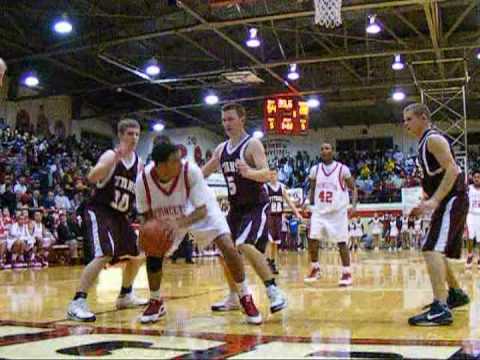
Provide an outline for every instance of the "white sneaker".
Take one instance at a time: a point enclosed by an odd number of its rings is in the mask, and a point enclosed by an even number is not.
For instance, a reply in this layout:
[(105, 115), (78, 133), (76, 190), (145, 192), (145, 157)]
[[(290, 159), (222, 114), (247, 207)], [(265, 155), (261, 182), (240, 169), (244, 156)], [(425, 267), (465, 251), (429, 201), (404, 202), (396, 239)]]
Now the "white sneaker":
[(86, 299), (80, 298), (79, 299), (71, 301), (68, 307), (67, 316), (70, 320), (86, 322), (92, 322), (96, 320), (95, 314), (89, 310)]
[(216, 303), (215, 303), (211, 306), (211, 310), (217, 312), (233, 311), (241, 309), (240, 308), (240, 304), (238, 295), (235, 293), (230, 292), (224, 299)]
[(136, 297), (133, 291), (124, 296), (120, 297), (117, 298), (116, 303), (116, 308), (120, 310), (121, 309), (135, 308), (136, 307), (148, 305), (149, 301), (148, 299), (140, 298)]
[(278, 287), (274, 286), (269, 286), (267, 289), (267, 294), (270, 301), (271, 306), (270, 307), (271, 313), (274, 313), (279, 311), (287, 307), (287, 300), (285, 296), (281, 290)]

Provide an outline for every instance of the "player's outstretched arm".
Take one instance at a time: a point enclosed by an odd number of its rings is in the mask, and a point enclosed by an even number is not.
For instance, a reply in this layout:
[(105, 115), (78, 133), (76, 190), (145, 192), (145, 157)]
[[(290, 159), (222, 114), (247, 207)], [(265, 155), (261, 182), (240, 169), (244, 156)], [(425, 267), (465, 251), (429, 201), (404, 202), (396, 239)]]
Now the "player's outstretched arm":
[(87, 176), (88, 181), (92, 183), (97, 183), (103, 181), (108, 175), (112, 169), (118, 162), (121, 158), (119, 154), (112, 150), (108, 150), (102, 154), (97, 163), (89, 172)]

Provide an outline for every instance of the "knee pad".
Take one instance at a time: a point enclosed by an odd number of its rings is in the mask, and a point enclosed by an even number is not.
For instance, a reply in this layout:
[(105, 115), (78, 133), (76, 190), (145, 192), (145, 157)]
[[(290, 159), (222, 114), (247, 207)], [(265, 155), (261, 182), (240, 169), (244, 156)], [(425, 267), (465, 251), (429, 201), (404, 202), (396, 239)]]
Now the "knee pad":
[(147, 256), (146, 263), (147, 272), (151, 273), (155, 273), (160, 271), (161, 269), (162, 271), (163, 259), (162, 257), (155, 257)]

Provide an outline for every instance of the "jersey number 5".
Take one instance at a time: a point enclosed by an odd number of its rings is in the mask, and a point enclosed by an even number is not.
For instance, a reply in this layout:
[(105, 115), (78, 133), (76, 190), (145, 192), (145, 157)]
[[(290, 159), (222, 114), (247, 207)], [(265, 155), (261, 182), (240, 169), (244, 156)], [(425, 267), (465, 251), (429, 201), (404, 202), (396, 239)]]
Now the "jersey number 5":
[(117, 190), (115, 190), (115, 200), (110, 203), (111, 207), (121, 212), (125, 212), (128, 210), (129, 206), (129, 195), (125, 193), (123, 193)]
[(319, 194), (319, 196), (320, 202), (325, 203), (332, 203), (333, 193), (329, 191), (321, 191)]
[(236, 186), (234, 177), (230, 176), (226, 176), (228, 188), (229, 193), (231, 196), (235, 195), (237, 191), (237, 187)]

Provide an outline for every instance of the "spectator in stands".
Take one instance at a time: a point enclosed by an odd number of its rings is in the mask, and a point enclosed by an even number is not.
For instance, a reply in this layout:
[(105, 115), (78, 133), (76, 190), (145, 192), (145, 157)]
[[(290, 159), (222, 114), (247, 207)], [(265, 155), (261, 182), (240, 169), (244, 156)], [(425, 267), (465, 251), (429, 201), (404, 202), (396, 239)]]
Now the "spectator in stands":
[(58, 240), (58, 244), (63, 245), (69, 245), (70, 257), (73, 263), (76, 263), (78, 259), (78, 251), (77, 249), (78, 245), (77, 238), (78, 234), (75, 233), (75, 229), (72, 225), (72, 222), (69, 222), (66, 213), (62, 212), (59, 217), (59, 223), (57, 229)]
[(48, 191), (48, 193), (43, 202), (42, 206), (46, 209), (51, 209), (55, 208), (55, 201), (54, 192), (52, 191)]
[(18, 179), (17, 183), (15, 185), (13, 190), (17, 196), (17, 198), (20, 198), (27, 190), (26, 180), (25, 176), (20, 176)]
[(67, 211), (71, 209), (70, 199), (66, 196), (64, 191), (62, 188), (58, 188), (58, 190), (57, 194), (54, 198), (55, 204), (55, 208), (60, 209), (67, 210)]

